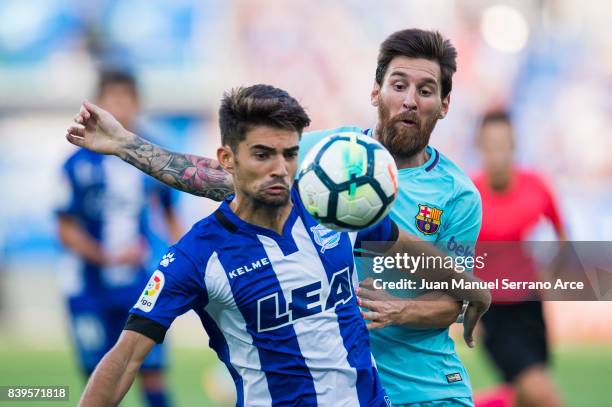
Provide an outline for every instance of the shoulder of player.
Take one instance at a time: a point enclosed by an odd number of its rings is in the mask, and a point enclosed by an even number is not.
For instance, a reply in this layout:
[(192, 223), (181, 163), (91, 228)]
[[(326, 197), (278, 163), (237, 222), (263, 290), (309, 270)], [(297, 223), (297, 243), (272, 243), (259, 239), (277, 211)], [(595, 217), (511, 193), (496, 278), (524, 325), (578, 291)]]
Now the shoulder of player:
[(434, 169), (434, 171), (442, 176), (445, 181), (449, 183), (449, 191), (452, 191), (452, 195), (451, 199), (472, 199), (478, 202), (481, 200), (479, 192), (471, 178), (452, 161), (438, 150), (440, 157), (438, 165)]
[(514, 169), (516, 175), (520, 177), (523, 180), (531, 184), (544, 187), (548, 187), (548, 184), (542, 175), (539, 174), (535, 171), (519, 167)]
[(195, 264), (207, 263), (208, 259), (223, 240), (223, 229), (215, 218), (214, 214), (206, 217), (195, 223), (187, 233), (181, 237), (174, 246), (178, 249)]
[(210, 241), (218, 241), (220, 237), (220, 229), (223, 229), (215, 217), (213, 212), (212, 214), (196, 222), (186, 234), (182, 237), (180, 241), (185, 240), (186, 242), (191, 241), (205, 242)]
[(67, 169), (74, 167), (77, 163), (81, 162), (85, 162), (89, 163), (96, 162), (101, 160), (103, 156), (97, 153), (95, 153), (83, 148), (79, 148), (69, 154), (64, 161), (63, 167)]

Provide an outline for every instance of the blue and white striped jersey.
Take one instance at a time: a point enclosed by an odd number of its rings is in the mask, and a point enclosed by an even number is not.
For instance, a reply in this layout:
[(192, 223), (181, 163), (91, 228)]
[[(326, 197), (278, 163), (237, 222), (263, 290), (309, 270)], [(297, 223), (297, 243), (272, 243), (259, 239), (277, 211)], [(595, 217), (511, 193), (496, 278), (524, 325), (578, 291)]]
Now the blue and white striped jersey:
[[(430, 158), (426, 163), (418, 167), (399, 169), (398, 174), (399, 187), (397, 198), (389, 214), (400, 229), (431, 243), (452, 256), (462, 256), (474, 250), (481, 224), (482, 206), (479, 193), (468, 177), (450, 160), (431, 146), (426, 146)], [(472, 392), (469, 377), (455, 350), (454, 341), (448, 336), (448, 329), (415, 329), (394, 325), (371, 331), (370, 336), (372, 350), (377, 362), (382, 382), (393, 403), (398, 404), (426, 403), (431, 401), (458, 398), (471, 397)], [(305, 133), (300, 142), (300, 160), (304, 157), (313, 146), (328, 135), (348, 131), (363, 133), (372, 137), (372, 130), (351, 126), (346, 126), (333, 129)], [(419, 292), (406, 290), (406, 295), (415, 296)], [(460, 378), (452, 381), (448, 377)]]
[(197, 313), (210, 338), (210, 345), (229, 369), (236, 385), (238, 406), (389, 406), (370, 352), (368, 332), (354, 294), (355, 275), (353, 249), (365, 240), (395, 242), (399, 230), (388, 217), (370, 229), (355, 233), (339, 233), (320, 226), (307, 212), (300, 201), (298, 191), (292, 190), (293, 207), (281, 234), (246, 222), (234, 214), (229, 205), (231, 198), (225, 201), (216, 212), (196, 224), (163, 258), (133, 310), (125, 329), (141, 332), (159, 342), (163, 341), (166, 330), (175, 318), (191, 309)]
[[(62, 183), (58, 188), (61, 196), (55, 210), (56, 214), (71, 217), (77, 220), (84, 230), (103, 247), (106, 252), (116, 254), (130, 246), (137, 244), (143, 240), (148, 241), (151, 237), (148, 206), (152, 196), (156, 196), (164, 208), (173, 206), (170, 189), (153, 180), (134, 168), (127, 166), (115, 157), (106, 156), (83, 149), (79, 149), (67, 159), (62, 168)], [(65, 293), (69, 298), (84, 297), (91, 297), (129, 307), (147, 281), (149, 276), (144, 266), (134, 266), (118, 265), (103, 267), (89, 263), (79, 257), (77, 267), (62, 270)]]

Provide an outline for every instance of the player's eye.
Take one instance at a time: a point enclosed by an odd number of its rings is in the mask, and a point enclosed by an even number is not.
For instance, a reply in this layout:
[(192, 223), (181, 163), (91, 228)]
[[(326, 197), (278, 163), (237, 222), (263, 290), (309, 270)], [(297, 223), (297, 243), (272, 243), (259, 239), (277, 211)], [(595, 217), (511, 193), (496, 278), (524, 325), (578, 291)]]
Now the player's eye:
[(298, 152), (296, 151), (289, 151), (291, 152), (286, 152), (284, 155), (286, 159), (291, 160), (297, 158), (298, 154)]
[(268, 158), (269, 157), (269, 153), (263, 152), (255, 152), (254, 155), (256, 159), (260, 160), (264, 160)]
[(393, 86), (394, 90), (398, 91), (402, 91), (406, 89), (406, 86), (402, 83), (394, 83)]
[(423, 96), (431, 96), (433, 93), (430, 89), (426, 88), (422, 88), (420, 91), (420, 94)]

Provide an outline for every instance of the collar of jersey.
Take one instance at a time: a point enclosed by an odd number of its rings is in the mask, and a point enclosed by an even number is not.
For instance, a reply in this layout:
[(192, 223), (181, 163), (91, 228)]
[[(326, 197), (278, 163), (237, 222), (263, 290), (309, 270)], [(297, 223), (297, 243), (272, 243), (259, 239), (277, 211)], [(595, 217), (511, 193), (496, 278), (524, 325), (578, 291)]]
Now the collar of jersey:
[[(434, 169), (439, 162), (440, 156), (439, 152), (434, 148), (428, 145), (427, 144), (426, 149), (430, 156), (426, 163), (422, 164), (421, 166), (399, 169), (398, 171), (400, 174), (417, 172), (418, 171), (423, 171), (428, 172)], [(362, 132), (369, 137), (373, 137), (373, 131), (372, 127), (367, 129)]]
[(293, 207), (283, 227), (283, 234), (281, 235), (275, 231), (264, 227), (246, 222), (233, 212), (230, 206), (230, 203), (235, 197), (234, 193), (226, 198), (218, 210), (222, 211), (227, 220), (233, 224), (239, 230), (241, 230), (267, 236), (276, 240), (281, 239), (291, 239), (291, 231), (298, 217), (296, 209), (297, 204), (293, 200), (293, 194), (290, 195), (293, 202)]

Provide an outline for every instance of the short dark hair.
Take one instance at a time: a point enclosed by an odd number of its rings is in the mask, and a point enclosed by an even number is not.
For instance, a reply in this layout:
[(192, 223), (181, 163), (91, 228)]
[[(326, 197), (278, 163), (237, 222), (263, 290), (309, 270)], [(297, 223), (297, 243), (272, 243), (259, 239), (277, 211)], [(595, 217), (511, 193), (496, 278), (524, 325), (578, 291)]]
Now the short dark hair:
[(441, 72), (441, 97), (444, 98), (452, 91), (452, 77), (457, 68), (456, 63), (457, 51), (453, 45), (437, 31), (429, 31), (418, 29), (405, 29), (392, 34), (381, 44), (378, 56), (375, 79), (378, 84), (382, 85), (388, 66), (392, 59), (397, 56), (403, 56), (411, 58), (422, 58), (435, 61), (439, 64)]
[(129, 88), (134, 96), (134, 97), (138, 98), (138, 85), (136, 80), (134, 76), (130, 73), (125, 71), (115, 70), (104, 70), (100, 72), (96, 92), (97, 97), (100, 98), (108, 86), (115, 85), (123, 85)]
[(512, 117), (509, 111), (503, 110), (493, 110), (485, 113), (481, 120), (480, 125), (480, 129), (484, 128), (487, 124), (498, 122), (507, 124), (508, 126), (512, 126)]
[(246, 138), (246, 134), (253, 126), (264, 126), (295, 131), (301, 135), (303, 129), (310, 124), (310, 118), (298, 101), (291, 96), (285, 91), (269, 85), (258, 84), (248, 87), (238, 87), (224, 93), (219, 111), (219, 123), (223, 145), (228, 145), (235, 151), (239, 143)]
[(475, 140), (477, 145), (483, 141), (483, 130), (487, 125), (497, 123), (506, 124), (510, 131), (511, 142), (513, 145), (515, 144), (512, 125), (512, 116), (510, 112), (505, 110), (490, 110), (483, 115), (480, 122), (480, 125), (476, 134)]

